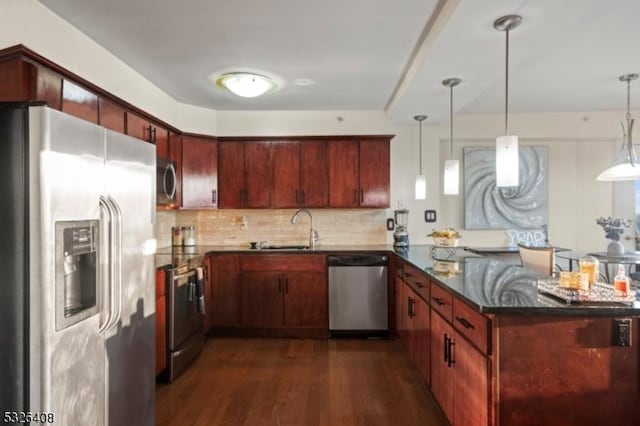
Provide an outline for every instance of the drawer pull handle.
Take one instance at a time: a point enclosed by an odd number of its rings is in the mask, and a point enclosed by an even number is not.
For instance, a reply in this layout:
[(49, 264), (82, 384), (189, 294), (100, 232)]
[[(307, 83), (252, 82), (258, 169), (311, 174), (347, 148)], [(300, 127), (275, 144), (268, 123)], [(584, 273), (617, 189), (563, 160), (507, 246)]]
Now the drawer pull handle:
[(462, 324), (466, 329), (475, 329), (475, 327), (469, 321), (462, 317), (456, 317), (456, 320)]
[(415, 282), (418, 287), (420, 288), (424, 288), (424, 285), (422, 284), (418, 281)]
[(437, 297), (432, 297), (432, 298), (438, 306), (443, 306), (447, 304), (444, 300), (444, 299)]

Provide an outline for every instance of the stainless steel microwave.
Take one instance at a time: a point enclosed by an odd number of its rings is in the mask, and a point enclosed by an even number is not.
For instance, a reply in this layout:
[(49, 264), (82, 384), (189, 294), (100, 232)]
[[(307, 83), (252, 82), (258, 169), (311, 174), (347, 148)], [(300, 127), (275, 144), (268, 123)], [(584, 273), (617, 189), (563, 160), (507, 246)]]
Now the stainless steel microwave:
[(157, 200), (157, 205), (167, 206), (175, 203), (176, 199), (177, 181), (175, 163), (169, 159), (161, 158), (157, 158), (157, 178), (156, 182)]

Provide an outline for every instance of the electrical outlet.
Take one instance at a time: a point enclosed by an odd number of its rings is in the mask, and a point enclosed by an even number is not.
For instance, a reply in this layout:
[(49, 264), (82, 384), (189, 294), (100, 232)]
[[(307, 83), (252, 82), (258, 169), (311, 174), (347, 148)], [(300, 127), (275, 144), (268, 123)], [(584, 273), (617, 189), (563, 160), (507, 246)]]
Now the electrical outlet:
[(436, 210), (425, 210), (424, 215), (424, 219), (426, 223), (436, 222)]
[(613, 330), (612, 345), (626, 347), (631, 346), (632, 324), (631, 319), (627, 318), (621, 319), (613, 319)]

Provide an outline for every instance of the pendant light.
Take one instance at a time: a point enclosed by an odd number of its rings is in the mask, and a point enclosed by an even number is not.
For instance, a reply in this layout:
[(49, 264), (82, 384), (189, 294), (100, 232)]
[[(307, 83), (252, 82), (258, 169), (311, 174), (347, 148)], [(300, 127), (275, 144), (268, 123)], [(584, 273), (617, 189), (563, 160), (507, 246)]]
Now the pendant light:
[(619, 80), (627, 83), (627, 106), (626, 121), (627, 127), (625, 128), (624, 123), (621, 123), (623, 132), (623, 141), (621, 149), (616, 158), (614, 165), (603, 172), (597, 177), (597, 181), (616, 181), (635, 180), (640, 179), (640, 166), (637, 161), (637, 157), (633, 147), (632, 133), (634, 121), (631, 117), (630, 110), (630, 82), (638, 78), (638, 74), (627, 74), (619, 77)]
[(457, 78), (450, 78), (442, 81), (442, 84), (450, 89), (450, 140), (449, 159), (445, 160), (444, 168), (443, 191), (445, 195), (459, 195), (459, 169), (460, 171), (459, 160), (453, 160), (453, 88), (457, 86), (461, 83), (461, 79)]
[(423, 174), (422, 167), (422, 123), (427, 117), (427, 115), (417, 115), (413, 118), (419, 122), (419, 173), (416, 177), (415, 184), (415, 200), (426, 200), (426, 178)]
[(496, 139), (496, 185), (500, 187), (519, 186), (519, 166), (518, 143), (518, 137), (514, 135), (509, 135), (508, 120), (509, 57), (509, 32), (521, 24), (523, 18), (518, 15), (506, 15), (495, 20), (493, 25), (496, 30), (505, 31), (506, 35), (506, 55), (505, 78), (505, 135), (501, 136)]

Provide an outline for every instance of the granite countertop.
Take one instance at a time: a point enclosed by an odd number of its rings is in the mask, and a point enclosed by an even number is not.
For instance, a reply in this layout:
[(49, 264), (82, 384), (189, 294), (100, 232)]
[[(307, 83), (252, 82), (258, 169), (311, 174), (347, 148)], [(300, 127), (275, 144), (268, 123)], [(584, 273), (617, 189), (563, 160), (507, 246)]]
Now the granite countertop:
[[(521, 268), (518, 256), (504, 256), (497, 259), (475, 255), (460, 248), (452, 249), (439, 247), (434, 249), (431, 245), (413, 245), (407, 250), (402, 251), (394, 250), (393, 245), (320, 245), (315, 250), (303, 249), (251, 249), (247, 246), (201, 245), (176, 251), (171, 247), (158, 249), (156, 257), (156, 265), (177, 255), (188, 256), (203, 256), (209, 253), (250, 253), (271, 254), (275, 253), (300, 254), (354, 252), (393, 252), (414, 266), (425, 272), (432, 280), (462, 299), (482, 313), (507, 314), (602, 316), (621, 315), (619, 316), (640, 315), (640, 301), (630, 304), (607, 303), (573, 304), (569, 305), (560, 299), (538, 293), (537, 280), (545, 277), (537, 273)], [(438, 272), (443, 269), (452, 269), (456, 272)]]

